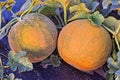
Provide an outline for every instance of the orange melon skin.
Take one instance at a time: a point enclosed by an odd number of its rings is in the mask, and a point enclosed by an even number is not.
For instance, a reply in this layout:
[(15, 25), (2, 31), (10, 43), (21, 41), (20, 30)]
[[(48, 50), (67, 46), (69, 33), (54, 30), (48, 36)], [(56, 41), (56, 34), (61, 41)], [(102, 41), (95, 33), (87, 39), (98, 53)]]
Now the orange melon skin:
[(58, 51), (61, 57), (65, 62), (78, 69), (82, 71), (89, 71), (94, 70), (102, 66), (107, 60), (111, 52), (112, 47), (112, 43), (111, 38), (109, 34), (104, 28), (93, 25), (90, 21), (86, 20), (76, 20), (72, 22), (71, 22), (64, 27), (61, 31), (58, 38)]
[(56, 47), (57, 34), (58, 34), (55, 24), (47, 17), (41, 14), (36, 13), (33, 13), (25, 15), (23, 19), (15, 24), (11, 29), (8, 35), (8, 39), (9, 43), (11, 49), (17, 53), (17, 52), (22, 51), (26, 51), (27, 53), (27, 55), (31, 62), (34, 63), (39, 62), (43, 60), (49, 56), (54, 51)]

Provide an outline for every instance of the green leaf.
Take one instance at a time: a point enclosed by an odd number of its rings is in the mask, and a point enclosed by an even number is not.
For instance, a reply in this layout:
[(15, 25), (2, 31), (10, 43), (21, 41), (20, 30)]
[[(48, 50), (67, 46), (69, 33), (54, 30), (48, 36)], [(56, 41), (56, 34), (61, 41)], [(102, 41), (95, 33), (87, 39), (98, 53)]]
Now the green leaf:
[(119, 0), (111, 0), (112, 4), (114, 5), (118, 5), (119, 4)]
[(47, 67), (51, 65), (51, 61), (48, 59), (46, 59), (41, 62), (41, 66), (44, 68), (49, 68)]
[(50, 60), (51, 60), (51, 64), (55, 67), (59, 67), (61, 63), (60, 59), (61, 58), (56, 55), (51, 55)]
[(37, 12), (40, 8), (44, 7), (40, 5), (35, 5), (37, 6), (34, 6), (31, 12)]
[(86, 7), (87, 6), (83, 3), (80, 3), (80, 4), (72, 6), (71, 6), (69, 10), (70, 10), (70, 13), (75, 12), (81, 12), (79, 13), (83, 12), (87, 13), (91, 11)]
[(19, 63), (18, 66), (19, 64), (18, 69), (20, 72), (28, 71), (31, 71), (33, 69), (33, 65), (32, 64), (28, 59), (27, 57), (24, 57), (20, 58), (18, 62)]
[(15, 53), (12, 51), (10, 51), (8, 55), (8, 59), (11, 60), (15, 60)]
[(60, 7), (59, 3), (56, 1), (58, 0), (46, 0), (47, 3), (49, 3), (45, 5), (52, 7), (57, 7), (55, 8)]
[(95, 12), (90, 16), (89, 17), (88, 19), (94, 24), (100, 26), (101, 26), (101, 25), (104, 21), (105, 19), (102, 14), (101, 14), (97, 11)]
[[(119, 41), (120, 43), (120, 21), (115, 19), (114, 17), (109, 17), (103, 22), (103, 26), (106, 26), (103, 28), (105, 28), (114, 36), (115, 40), (115, 41), (117, 45), (118, 50), (120, 50)], [(118, 65), (120, 65), (119, 63)], [(108, 27), (108, 28), (107, 29), (107, 27)]]
[(75, 12), (77, 13), (73, 14), (75, 15), (71, 17), (68, 21), (72, 21), (78, 19), (84, 19), (89, 18), (87, 17), (91, 14), (87, 13), (81, 13), (77, 12), (79, 13)]
[(10, 73), (8, 77), (7, 76), (8, 80), (14, 80), (15, 77), (13, 73)]
[(41, 66), (44, 68), (46, 68), (51, 65), (54, 67), (59, 67), (61, 63), (60, 59), (61, 61), (60, 57), (59, 57), (56, 55), (51, 55), (50, 58), (48, 58), (41, 62)]
[(111, 0), (103, 0), (102, 4), (104, 9), (107, 9), (109, 4), (111, 4)]
[(102, 4), (103, 8), (102, 10), (101, 8), (101, 10), (105, 17), (106, 16), (108, 15), (109, 16), (108, 14), (112, 11), (115, 10), (119, 10), (120, 6), (120, 1), (118, 0), (103, 0)]
[(103, 5), (103, 9), (107, 9), (109, 5), (112, 5), (110, 4), (114, 5), (118, 5), (119, 1), (120, 0), (103, 0), (102, 5)]
[(20, 51), (16, 54), (15, 55), (15, 60), (18, 61), (18, 59), (26, 56), (26, 52), (24, 51)]
[(95, 1), (93, 2), (92, 2), (91, 6), (90, 10), (91, 8), (91, 12), (94, 12), (98, 6), (99, 4), (99, 2)]
[(55, 15), (55, 9), (57, 8), (49, 6), (48, 6), (44, 6), (42, 7), (38, 10), (38, 14), (39, 13), (46, 15), (46, 16)]
[(119, 70), (113, 67), (110, 67), (108, 71), (106, 72), (113, 75), (115, 75), (113, 74), (117, 71), (115, 70)]
[(90, 14), (90, 10), (86, 7), (84, 3), (79, 3), (81, 4), (75, 5), (71, 7), (70, 7), (69, 11), (70, 9), (70, 13), (76, 13), (67, 21), (70, 21), (81, 18), (85, 18), (89, 16)]
[(19, 53), (15, 53), (11, 51), (10, 51), (8, 55), (8, 58), (9, 60), (7, 64), (8, 65), (10, 66), (11, 70), (16, 71), (18, 68), (19, 72), (31, 71), (33, 69), (33, 65), (32, 64), (26, 56), (26, 52), (22, 51), (18, 52)]
[(79, 0), (71, 0), (70, 4), (71, 3), (73, 5), (79, 4), (81, 1)]
[(21, 79), (15, 78), (15, 75), (12, 73), (11, 73), (7, 76), (7, 80), (23, 80)]
[(96, 0), (80, 0), (83, 2), (83, 4), (84, 2), (87, 7), (88, 8), (92, 11), (90, 12), (94, 12), (98, 6), (99, 4), (100, 3)]
[(103, 23), (103, 25), (104, 25), (113, 31), (117, 31), (116, 30), (120, 23), (117, 21), (117, 19), (112, 16), (110, 16), (106, 18), (105, 19)]
[(15, 60), (18, 58), (15, 58), (15, 53), (11, 51), (10, 51), (8, 55), (9, 62), (8, 60), (7, 65), (9, 65), (11, 70), (14, 71), (18, 70), (17, 69), (17, 62), (19, 61)]
[(110, 68), (120, 69), (119, 68), (118, 63), (113, 60), (112, 57), (109, 57), (107, 61), (109, 69)]
[(116, 76), (120, 76), (120, 70), (117, 70), (115, 73)]
[(107, 75), (106, 80), (114, 80), (114, 75), (112, 74), (107, 73)]

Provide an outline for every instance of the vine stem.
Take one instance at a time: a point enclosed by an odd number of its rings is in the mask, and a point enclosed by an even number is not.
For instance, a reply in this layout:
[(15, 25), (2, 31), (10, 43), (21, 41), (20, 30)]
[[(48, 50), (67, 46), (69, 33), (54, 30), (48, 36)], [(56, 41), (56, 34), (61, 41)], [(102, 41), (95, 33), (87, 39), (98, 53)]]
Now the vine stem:
[(12, 15), (15, 15), (13, 11), (12, 10), (8, 10), (10, 11)]
[(114, 32), (110, 29), (104, 25), (102, 23), (102, 26), (112, 34), (115, 35), (115, 32)]
[(118, 33), (120, 29), (120, 24), (115, 32), (116, 32), (116, 35)]
[(4, 26), (3, 28), (9, 27), (9, 25), (13, 25), (15, 22), (19, 21), (17, 17), (13, 19), (12, 19), (9, 23)]
[[(18, 20), (18, 18), (15, 18), (13, 19), (1, 29), (0, 30), (0, 40), (5, 36), (7, 35), (8, 31), (11, 27), (11, 26), (17, 22)], [(5, 33), (4, 35), (2, 34)]]
[(12, 25), (17, 22), (19, 21), (17, 17), (15, 18), (11, 21), (9, 21), (11, 22), (6, 25)]
[(21, 17), (22, 17), (27, 13), (29, 13), (32, 9), (35, 2), (33, 1), (32, 1), (29, 8), (25, 11), (22, 13)]
[(3, 68), (9, 68), (11, 66), (3, 66)]
[(59, 15), (61, 14), (57, 14), (58, 17), (61, 22), (62, 26), (62, 28), (65, 24), (61, 16)]
[(103, 27), (107, 30), (115, 37), (115, 41), (118, 49), (120, 52), (120, 46), (117, 38), (116, 33), (111, 30), (104, 25), (102, 24)]
[(120, 46), (118, 42), (117, 36), (115, 35), (114, 34), (115, 38), (115, 41), (117, 45), (119, 52), (120, 50)]
[(67, 24), (67, 12), (66, 7), (62, 8), (64, 9), (64, 23)]
[(58, 22), (58, 23), (61, 27), (61, 23), (56, 15), (53, 15)]

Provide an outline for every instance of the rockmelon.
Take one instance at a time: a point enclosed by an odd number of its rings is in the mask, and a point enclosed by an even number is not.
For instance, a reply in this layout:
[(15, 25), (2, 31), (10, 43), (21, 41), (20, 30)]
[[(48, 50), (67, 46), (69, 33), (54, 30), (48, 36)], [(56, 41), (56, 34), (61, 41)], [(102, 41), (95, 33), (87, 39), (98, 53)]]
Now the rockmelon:
[(46, 58), (55, 50), (56, 46), (57, 34), (58, 34), (57, 29), (54, 23), (47, 17), (41, 14), (35, 13), (31, 13), (26, 15), (22, 19), (13, 26), (9, 32), (8, 36), (8, 40), (10, 45), (10, 48), (17, 53), (17, 52), (22, 51), (26, 51), (27, 53), (27, 55), (31, 62), (34, 63), (39, 62)]
[(82, 71), (89, 71), (94, 70), (102, 66), (107, 60), (111, 52), (112, 47), (112, 43), (111, 38), (108, 32), (102, 27), (94, 25), (88, 20), (86, 19), (82, 19), (80, 20), (76, 20), (69, 23), (62, 29), (59, 35), (58, 40), (58, 50), (59, 54), (64, 61), (74, 67)]

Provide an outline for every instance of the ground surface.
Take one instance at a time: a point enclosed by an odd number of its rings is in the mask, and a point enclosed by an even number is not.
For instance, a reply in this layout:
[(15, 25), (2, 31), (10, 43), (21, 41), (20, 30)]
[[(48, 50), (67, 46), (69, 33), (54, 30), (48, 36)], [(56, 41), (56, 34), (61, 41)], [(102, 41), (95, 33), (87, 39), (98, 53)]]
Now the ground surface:
[[(74, 68), (62, 61), (61, 65), (59, 66), (61, 67), (54, 68), (56, 67), (49, 66), (49, 67), (45, 69), (40, 66), (40, 63), (34, 64), (34, 70), (32, 71), (19, 74), (20, 73), (15, 72), (16, 77), (21, 78), (24, 80), (107, 80), (103, 77), (105, 77), (105, 72), (107, 68), (106, 69), (106, 65), (105, 65), (101, 68), (93, 72), (89, 72), (89, 73), (82, 72)], [(6, 54), (6, 56), (9, 50), (10, 50), (9, 45), (7, 39), (7, 37), (3, 38), (0, 42), (0, 53)], [(4, 22), (2, 23), (2, 27), (3, 26), (9, 21), (12, 19), (11, 15), (12, 14), (7, 11), (6, 10), (3, 14), (4, 18)], [(13, 9), (15, 13), (16, 12), (17, 12), (25, 1), (26, 0), (16, 0), (16, 4)], [(5, 57), (1, 56), (4, 63), (6, 63), (7, 59)], [(11, 72), (10, 70), (6, 70), (6, 73), (10, 73)]]
[[(90, 72), (88, 73), (82, 72), (74, 68), (62, 61), (61, 65), (58, 67), (49, 66), (48, 68), (44, 68), (39, 64), (41, 63), (34, 64), (34, 70), (29, 72), (25, 72), (20, 74), (16, 72), (14, 72), (17, 78), (22, 78), (24, 80), (107, 80), (103, 77), (105, 77), (106, 65), (105, 65), (99, 69), (94, 71), (95, 72)], [(6, 54), (6, 56), (9, 50), (6, 45), (2, 42), (0, 42), (0, 53)], [(3, 63), (4, 65), (7, 61), (7, 59), (5, 57), (1, 56), (4, 63)], [(7, 70), (6, 69), (6, 74), (10, 73), (11, 72), (13, 71)]]

